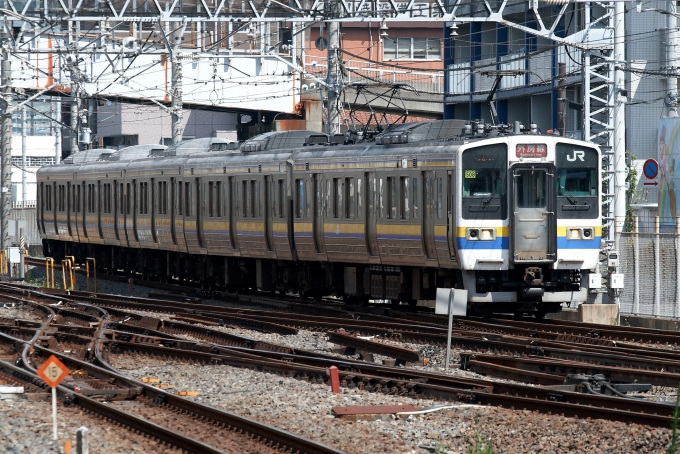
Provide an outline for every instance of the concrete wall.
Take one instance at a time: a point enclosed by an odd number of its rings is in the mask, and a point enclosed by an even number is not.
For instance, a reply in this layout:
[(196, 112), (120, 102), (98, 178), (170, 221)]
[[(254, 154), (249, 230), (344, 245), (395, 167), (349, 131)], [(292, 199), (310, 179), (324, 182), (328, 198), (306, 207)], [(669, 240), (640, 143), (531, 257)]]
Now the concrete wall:
[[(138, 144), (157, 144), (162, 143), (162, 137), (168, 138), (172, 136), (172, 122), (170, 114), (165, 112), (156, 106), (142, 106), (129, 104), (107, 103), (107, 105), (98, 107), (98, 137), (111, 137), (125, 135), (138, 135)], [(220, 137), (236, 140), (236, 128), (239, 117), (235, 113), (185, 109), (183, 117), (184, 136), (191, 136), (196, 138), (211, 137), (219, 133)]]

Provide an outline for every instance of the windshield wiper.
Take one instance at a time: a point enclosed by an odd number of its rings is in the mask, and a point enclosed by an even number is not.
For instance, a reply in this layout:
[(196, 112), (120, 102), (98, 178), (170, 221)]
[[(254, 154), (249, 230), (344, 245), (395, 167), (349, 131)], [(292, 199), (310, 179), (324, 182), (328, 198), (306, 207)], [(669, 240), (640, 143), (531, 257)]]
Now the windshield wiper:
[(561, 188), (564, 192), (564, 194), (572, 206), (573, 205), (577, 205), (578, 203), (577, 199), (574, 197), (569, 193), (568, 192), (564, 186), (561, 186)]

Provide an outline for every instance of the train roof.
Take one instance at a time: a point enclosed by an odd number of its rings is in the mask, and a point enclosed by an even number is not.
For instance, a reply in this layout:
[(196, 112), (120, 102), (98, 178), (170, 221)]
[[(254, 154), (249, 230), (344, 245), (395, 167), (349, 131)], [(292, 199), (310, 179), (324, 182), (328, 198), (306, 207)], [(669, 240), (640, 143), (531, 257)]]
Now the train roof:
[(226, 151), (232, 150), (233, 153), (239, 153), (237, 142), (227, 139), (210, 137), (208, 138), (190, 139), (171, 146), (167, 148), (164, 154), (166, 156), (176, 156), (192, 154), (205, 152)]
[(104, 160), (107, 161), (129, 161), (154, 156), (162, 156), (168, 147), (164, 145), (153, 144), (151, 145), (136, 145), (124, 148), (108, 155)]
[(110, 149), (90, 149), (88, 150), (83, 150), (72, 154), (66, 158), (62, 160), (62, 164), (80, 164), (88, 162), (98, 161), (102, 161), (107, 160), (108, 156), (116, 152), (118, 150)]

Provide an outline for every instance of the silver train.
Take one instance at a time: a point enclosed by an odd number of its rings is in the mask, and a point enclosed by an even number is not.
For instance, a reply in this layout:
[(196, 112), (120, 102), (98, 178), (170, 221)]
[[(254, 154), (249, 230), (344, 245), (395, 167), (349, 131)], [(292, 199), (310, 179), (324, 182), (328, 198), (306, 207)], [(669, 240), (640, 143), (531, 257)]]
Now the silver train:
[(238, 145), (222, 139), (197, 139), (166, 149), (160, 146), (136, 146), (116, 152), (77, 154), (64, 163), (38, 170), (38, 219), (45, 255), (57, 258), (74, 255), (79, 263), (93, 256), (102, 272), (141, 273), (146, 279), (177, 279), (199, 282), (206, 288), (297, 293), (304, 299), (318, 299), (323, 295), (334, 295), (355, 303), (376, 299), (411, 303), (434, 299), (438, 288), (467, 288), (469, 313), (502, 312), (543, 314), (560, 310), (561, 302), (588, 301), (587, 275), (596, 269), (602, 236), (600, 152), (594, 144), (548, 135), (505, 133), (494, 128), (447, 120), (399, 125), (377, 136), (373, 143), (346, 144), (343, 136), (330, 137), (306, 131), (267, 133)]

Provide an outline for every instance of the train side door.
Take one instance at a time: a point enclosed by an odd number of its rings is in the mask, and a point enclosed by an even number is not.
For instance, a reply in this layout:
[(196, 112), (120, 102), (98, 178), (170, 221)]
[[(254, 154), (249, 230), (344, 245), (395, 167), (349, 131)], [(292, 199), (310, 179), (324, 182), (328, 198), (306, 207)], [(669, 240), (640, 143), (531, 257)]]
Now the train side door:
[(264, 201), (265, 206), (264, 215), (265, 240), (267, 249), (267, 251), (274, 251), (273, 224), (272, 226), (273, 219), (273, 214), (272, 214), (274, 207), (273, 194), (275, 193), (274, 186), (275, 182), (272, 176), (270, 175), (265, 176)]
[(366, 174), (366, 195), (367, 199), (365, 204), (366, 208), (365, 235), (366, 241), (366, 245), (369, 255), (374, 256), (378, 256), (377, 230), (378, 203), (377, 198), (378, 189), (377, 186), (377, 179), (374, 172), (370, 172)]
[(170, 189), (171, 193), (170, 198), (171, 203), (170, 212), (170, 224), (171, 238), (174, 245), (177, 245), (177, 239), (175, 221), (176, 221), (177, 203), (178, 205), (177, 198), (176, 179), (171, 177), (170, 182)]
[(326, 251), (324, 237), (323, 199), (323, 180), (321, 174), (314, 174), (313, 181), (313, 227), (315, 248), (317, 253), (325, 253)]
[(74, 210), (74, 205), (72, 199), (72, 190), (73, 192), (72, 186), (69, 181), (67, 184), (67, 224), (68, 232), (69, 236), (73, 237), (73, 232), (72, 223), (74, 219), (72, 215), (72, 210)]
[(423, 249), (427, 258), (432, 259), (436, 258), (436, 254), (434, 232), (434, 219), (436, 207), (435, 206), (435, 175), (433, 171), (423, 171), (423, 196), (422, 233)]
[(236, 219), (238, 212), (238, 182), (235, 181), (233, 177), (229, 177), (228, 182), (229, 226), (229, 235), (232, 249), (238, 249), (238, 243)]
[(196, 178), (194, 182), (195, 186), (196, 194), (196, 225), (197, 239), (199, 248), (205, 248), (204, 228), (205, 210), (205, 184), (201, 178)]
[(529, 262), (539, 262), (554, 261), (555, 256), (551, 242), (550, 228), (554, 223), (554, 210), (551, 203), (553, 174), (547, 167), (532, 166), (513, 167), (513, 226), (512, 233), (513, 247), (512, 251), (514, 263)]
[(456, 195), (454, 181), (455, 183), (455, 174), (453, 170), (449, 170), (447, 176), (447, 237), (450, 256), (452, 260), (457, 261), (457, 255), (455, 247), (455, 242), (457, 234), (455, 220), (455, 197)]

